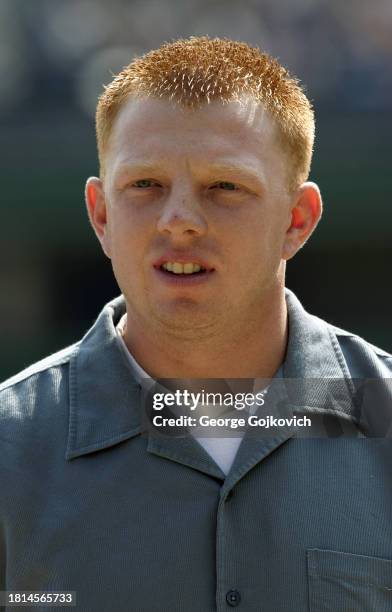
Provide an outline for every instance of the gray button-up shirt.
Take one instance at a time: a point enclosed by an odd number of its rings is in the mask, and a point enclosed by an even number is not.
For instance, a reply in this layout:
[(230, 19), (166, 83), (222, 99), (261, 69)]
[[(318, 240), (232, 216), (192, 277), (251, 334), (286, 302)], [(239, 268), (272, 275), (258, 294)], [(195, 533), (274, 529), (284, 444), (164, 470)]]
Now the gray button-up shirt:
[(282, 374), (288, 383), (285, 401), (292, 411), (310, 416), (316, 423), (316, 435), (299, 434), (295, 426), (272, 430), (266, 436), (245, 435), (227, 477), (192, 436), (174, 437), (142, 434), (142, 392), (117, 341), (115, 327), (126, 308), (122, 296), (107, 305), (82, 341), (38, 363), (3, 384), (0, 389), (0, 590), (76, 591), (76, 609), (87, 612), (129, 611), (136, 612), (212, 612), (232, 609), (261, 612), (392, 611), (392, 452), (389, 384), (392, 371), (392, 357), (359, 338), (306, 313), (295, 296), (288, 290), (289, 340)]

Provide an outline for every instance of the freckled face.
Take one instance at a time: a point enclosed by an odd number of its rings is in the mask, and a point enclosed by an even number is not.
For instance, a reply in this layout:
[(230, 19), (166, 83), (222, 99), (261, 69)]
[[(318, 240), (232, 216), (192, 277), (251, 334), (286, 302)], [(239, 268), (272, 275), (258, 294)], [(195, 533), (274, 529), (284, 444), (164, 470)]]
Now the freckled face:
[[(215, 102), (195, 110), (180, 108), (167, 100), (150, 99), (128, 100), (116, 118), (107, 153), (104, 189), (107, 208), (107, 224), (103, 244), (112, 261), (114, 273), (127, 302), (128, 315), (150, 323), (199, 334), (204, 330), (223, 329), (257, 318), (260, 307), (283, 282), (282, 247), (290, 221), (287, 181), (287, 159), (278, 142), (274, 122), (258, 103), (252, 101), (221, 103)], [(176, 263), (183, 265), (175, 270), (201, 270), (196, 274), (178, 274), (162, 269)]]

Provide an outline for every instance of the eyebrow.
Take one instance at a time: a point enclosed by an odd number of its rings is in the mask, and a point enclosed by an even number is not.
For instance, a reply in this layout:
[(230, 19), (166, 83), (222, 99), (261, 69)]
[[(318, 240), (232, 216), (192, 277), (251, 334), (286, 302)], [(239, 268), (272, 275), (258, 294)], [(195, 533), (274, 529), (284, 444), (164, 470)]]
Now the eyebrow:
[[(228, 162), (226, 163), (212, 163), (203, 165), (203, 170), (208, 172), (209, 174), (218, 173), (235, 176), (241, 179), (256, 182), (261, 186), (265, 186), (265, 179), (261, 169), (256, 169), (250, 165), (237, 164)], [(120, 163), (117, 169), (116, 174), (117, 176), (131, 172), (134, 174), (158, 172), (165, 172), (163, 164), (161, 160), (153, 163), (149, 162), (148, 163), (136, 160), (132, 161)]]
[(134, 161), (136, 162), (126, 162), (120, 163), (116, 169), (116, 176), (127, 172), (131, 172), (135, 173), (155, 171), (162, 168), (160, 163), (150, 163), (140, 162)]
[(256, 181), (264, 185), (265, 181), (263, 174), (261, 170), (257, 170), (251, 166), (247, 166), (229, 163), (225, 163), (215, 164), (213, 163), (208, 166), (208, 171), (234, 175), (241, 177), (248, 180)]

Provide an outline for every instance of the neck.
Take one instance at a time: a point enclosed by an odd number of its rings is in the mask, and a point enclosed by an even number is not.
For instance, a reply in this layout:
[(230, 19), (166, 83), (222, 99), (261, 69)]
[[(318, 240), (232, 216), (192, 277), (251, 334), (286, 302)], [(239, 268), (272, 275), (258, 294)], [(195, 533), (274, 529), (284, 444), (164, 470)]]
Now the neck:
[(153, 378), (272, 378), (284, 359), (287, 342), (287, 311), (283, 286), (278, 292), (257, 310), (259, 316), (253, 319), (249, 317), (239, 325), (238, 321), (226, 322), (221, 328), (207, 337), (195, 339), (182, 338), (166, 329), (157, 329), (148, 327), (134, 317), (127, 304), (127, 322), (124, 333), (124, 340), (129, 350), (144, 370)]

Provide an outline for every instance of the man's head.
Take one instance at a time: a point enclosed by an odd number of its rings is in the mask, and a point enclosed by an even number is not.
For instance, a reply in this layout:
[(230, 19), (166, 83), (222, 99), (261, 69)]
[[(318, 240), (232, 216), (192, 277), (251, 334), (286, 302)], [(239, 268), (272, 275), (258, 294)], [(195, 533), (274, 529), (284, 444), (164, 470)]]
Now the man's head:
[(284, 284), (285, 260), (290, 259), (304, 243), (315, 227), (321, 213), (321, 199), (316, 185), (301, 182), (308, 174), (313, 138), (313, 118), (310, 105), (298, 86), (276, 62), (243, 44), (202, 38), (172, 43), (134, 62), (120, 74), (106, 90), (98, 103), (97, 126), (102, 178), (89, 178), (86, 189), (87, 207), (92, 224), (106, 254), (110, 257), (118, 284), (126, 299), (128, 315), (140, 324), (195, 338), (244, 328), (245, 323), (255, 328), (266, 307), (271, 309)]
[(244, 43), (223, 39), (211, 39), (207, 37), (193, 37), (166, 44), (131, 62), (105, 89), (99, 100), (96, 116), (97, 138), (101, 179), (105, 173), (105, 158), (114, 122), (120, 109), (129, 98), (150, 97), (174, 101), (179, 105), (193, 109), (216, 100), (222, 103), (250, 98), (261, 103), (274, 119), (278, 128), (277, 137), (281, 140), (282, 148), (287, 153), (288, 184), (291, 189), (295, 189), (306, 180), (309, 174), (314, 138), (314, 117), (311, 105), (297, 81), (272, 57)]

